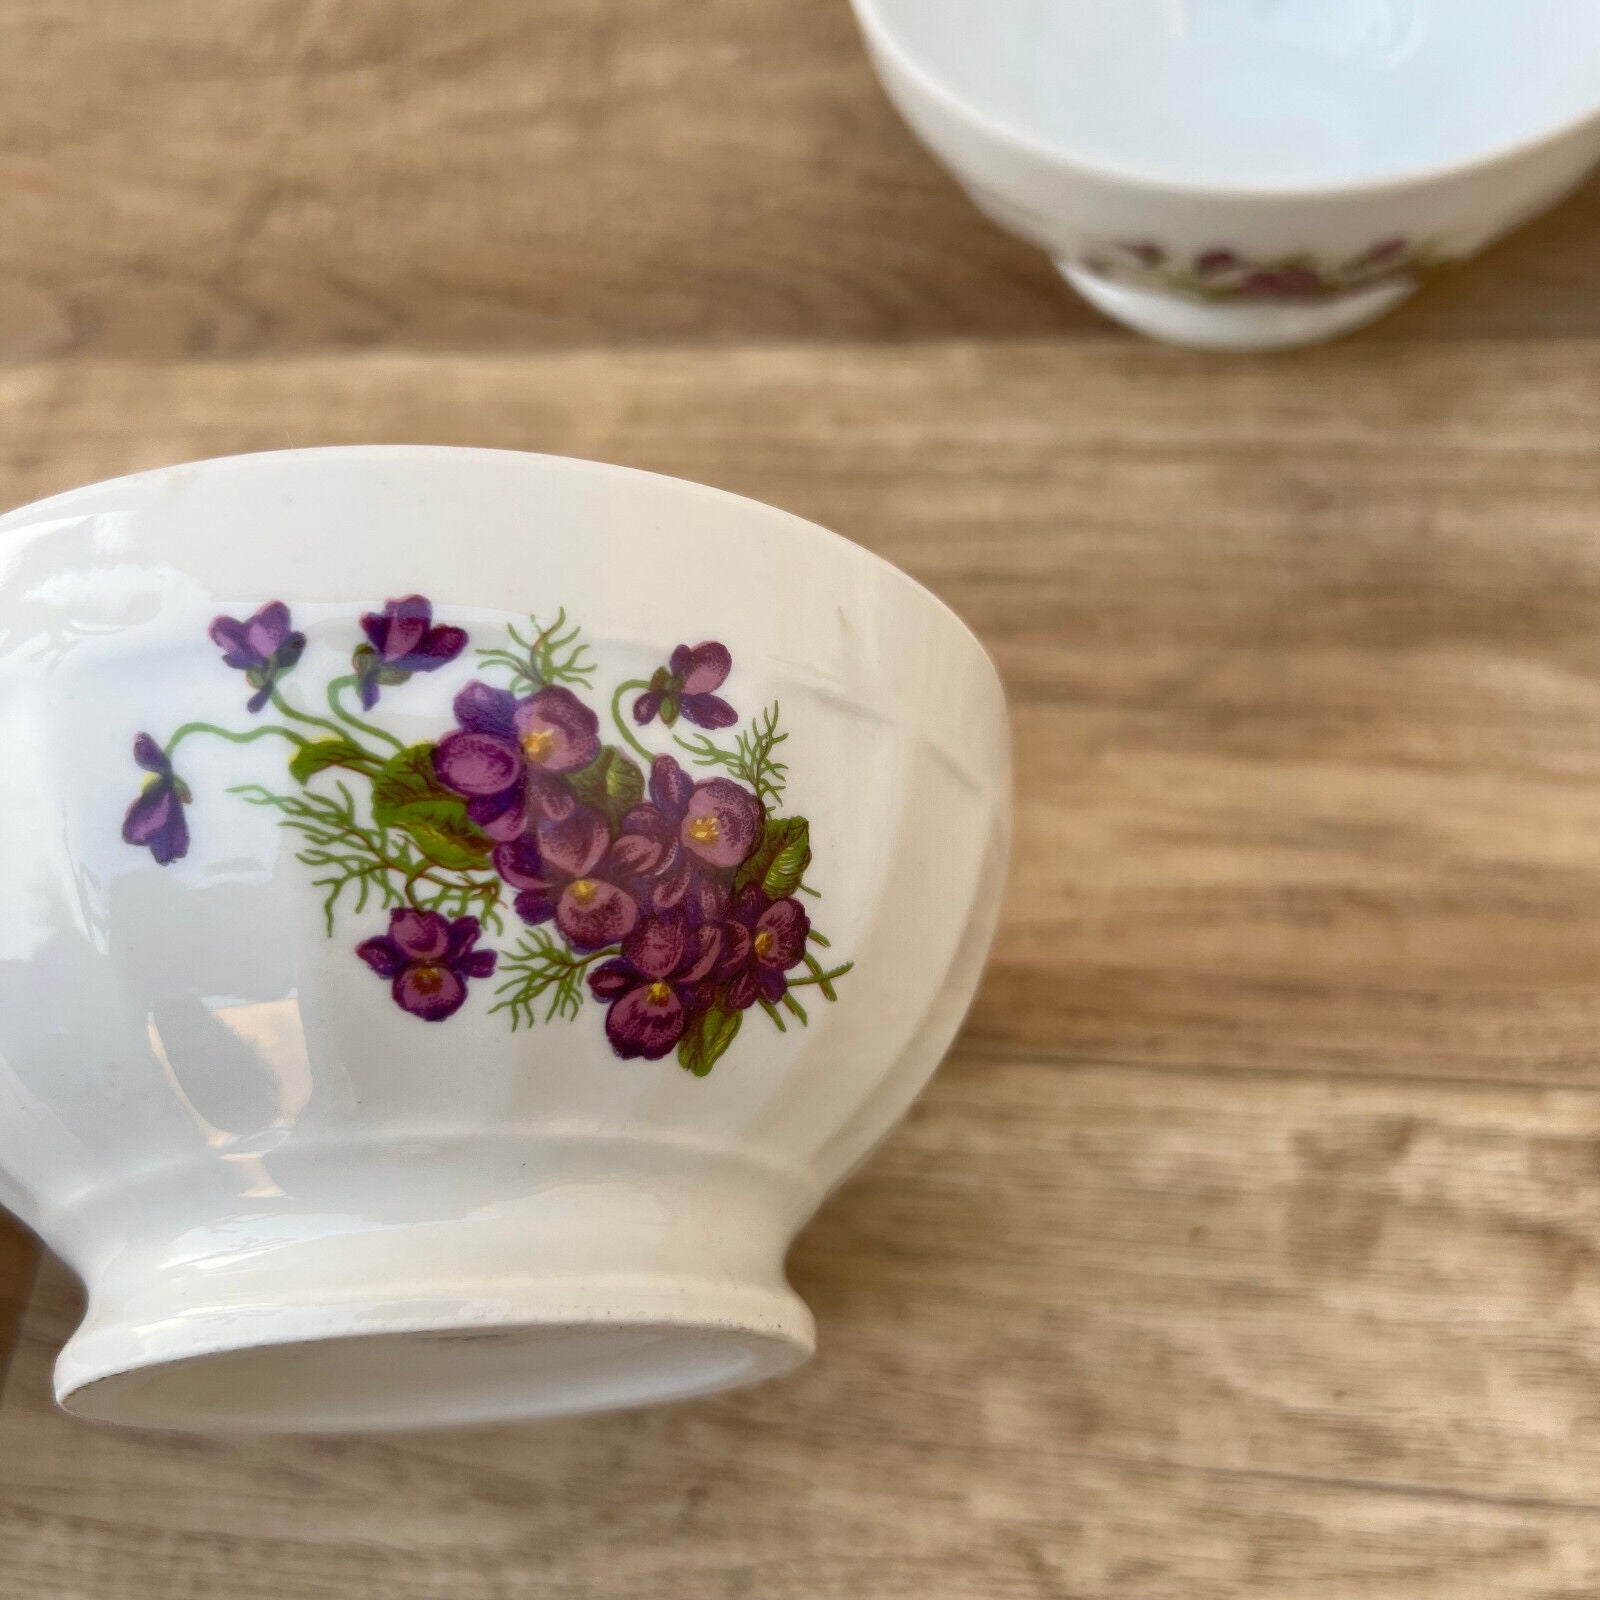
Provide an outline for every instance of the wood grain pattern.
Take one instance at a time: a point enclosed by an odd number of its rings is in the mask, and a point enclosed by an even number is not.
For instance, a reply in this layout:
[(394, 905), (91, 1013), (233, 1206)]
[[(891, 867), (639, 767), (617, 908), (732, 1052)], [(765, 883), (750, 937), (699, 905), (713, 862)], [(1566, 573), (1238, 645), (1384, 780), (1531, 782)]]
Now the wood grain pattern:
[[(46, 1264), (0, 1397), (0, 1598), (56, 1600), (1589, 1600), (1600, 1583), (1600, 446), (1600, 181), (1350, 343), (1276, 359), (1215, 360), (1135, 343), (1068, 295), (1040, 256), (986, 224), (906, 132), (870, 78), (843, 0), (490, 0), (454, 9), (422, 0), (13, 0), (0, 16), (0, 505), (123, 471), (236, 450), (374, 440), (486, 444), (597, 456), (710, 481), (834, 525), (929, 582), (976, 626), (1010, 685), (1018, 759), (1017, 863), (992, 968), (958, 1050), (904, 1128), (798, 1243), (790, 1268), (822, 1326), (818, 1361), (784, 1383), (689, 1406), (535, 1429), (230, 1443), (89, 1428), (52, 1409), (48, 1365), (78, 1312), (67, 1275)], [(30, 1281), (33, 1245), (0, 1218), (0, 1353)]]
[[(568, 1425), (391, 1437), (225, 1443), (97, 1431), (48, 1410), (46, 1362), (74, 1307), (58, 1275), (38, 1301), (0, 1425), (0, 1570), (28, 1572), (37, 1596), (176, 1595), (394, 1597), (563, 1595), (1092, 1597), (1580, 1595), (1600, 1581), (1600, 1353), (1590, 1336), (1600, 1307), (1592, 1232), (1600, 1190), (1600, 1104), (1591, 1093), (1092, 1068), (960, 1053), (862, 1179), (837, 1195), (795, 1253), (791, 1273), (820, 1316), (821, 1355), (792, 1380), (706, 1403)], [(183, 1583), (159, 1590), (176, 1559)]]
[(36, 1241), (5, 1213), (0, 1211), (0, 1396), (3, 1396), (7, 1370), (34, 1277), (37, 1254)]
[[(985, 223), (904, 129), (872, 81), (844, 0), (485, 0), (464, 9), (426, 0), (181, 0), (113, 7), (98, 0), (11, 0), (0, 19), (0, 182), (9, 202), (0, 240), (0, 352), (22, 359), (73, 352), (160, 357), (378, 345), (479, 350), (652, 340), (883, 339), (953, 335), (1121, 335), (1061, 289), (1044, 258)], [(1375, 340), (1600, 335), (1594, 272), (1600, 253), (1600, 186), (1592, 185), (1561, 211), (1435, 288), (1369, 336)]]
[(894, 558), (956, 605), (993, 647), (1013, 693), (1018, 775), (1017, 869), (994, 963), (968, 1037), (1079, 1058), (1600, 1083), (1600, 830), (1596, 826), (1600, 712), (1600, 343), (1348, 346), (1293, 361), (1221, 364), (1142, 346), (1050, 343), (569, 353), (511, 358), (402, 356), (193, 364), (84, 363), (0, 370), (0, 492), (9, 501), (133, 467), (238, 449), (368, 438), (493, 444), (597, 456), (716, 482), (818, 518)]
[[(793, 1271), (824, 1323), (825, 1357), (790, 1386), (675, 1412), (543, 1431), (402, 1441), (222, 1446), (102, 1434), (48, 1411), (46, 1356), (67, 1323), (46, 1299), (0, 1412), (6, 1491), (0, 1555), (47, 1594), (149, 1593), (172, 1561), (197, 1596), (230, 1570), (238, 1595), (765, 1594), (1118, 1595), (1453, 1594), (1492, 1575), (1494, 1595), (1574, 1595), (1600, 1576), (1596, 1220), (1596, 714), (1598, 350), (1587, 344), (1347, 347), (1294, 363), (1218, 365), (1141, 347), (957, 344), (885, 350), (835, 348), (28, 366), (0, 372), (0, 477), (8, 500), (159, 460), (288, 442), (424, 437), (574, 451), (702, 477), (827, 518), (932, 581), (993, 642), (1016, 696), (1019, 872), (967, 1045), (908, 1128), (799, 1246)], [(1096, 1054), (1173, 1070), (1069, 1067)]]

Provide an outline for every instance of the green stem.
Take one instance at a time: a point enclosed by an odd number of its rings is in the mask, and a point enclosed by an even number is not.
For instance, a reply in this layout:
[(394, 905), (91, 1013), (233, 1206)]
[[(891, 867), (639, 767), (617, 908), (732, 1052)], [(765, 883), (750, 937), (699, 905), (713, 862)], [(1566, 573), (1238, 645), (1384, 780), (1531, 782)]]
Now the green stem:
[(641, 744), (624, 722), (621, 713), (621, 702), (624, 695), (631, 690), (649, 690), (650, 682), (642, 680), (629, 680), (619, 686), (612, 699), (611, 712), (614, 724), (627, 744), (648, 763), (653, 763), (654, 755)]
[[(328, 684), (327, 697), (331, 711), (348, 727), (384, 741), (398, 751), (405, 748), (404, 742), (384, 730), (360, 719), (344, 709), (338, 698), (340, 690), (356, 686), (359, 682), (358, 675), (350, 674), (333, 680)], [(335, 728), (341, 737), (348, 737), (344, 728)]]
[(759, 1003), (781, 1032), (786, 1032), (787, 1028), (782, 1015), (772, 1003), (764, 998), (760, 998)]
[(831, 942), (819, 932), (813, 928), (808, 930), (808, 938), (820, 946), (825, 948), (830, 947)]
[(441, 891), (453, 894), (463, 894), (467, 897), (487, 900), (492, 889), (498, 899), (498, 880), (469, 880), (464, 883), (454, 883), (439, 877), (431, 864), (426, 864), (422, 872), (412, 871), (386, 855), (375, 853), (375, 859), (394, 872), (406, 874), (406, 898), (415, 909), (425, 909), (409, 894), (413, 883), (425, 881), (436, 885)]
[(839, 978), (851, 970), (854, 963), (850, 962), (825, 972), (812, 956), (808, 952), (804, 960), (812, 975), (808, 977), (790, 980), (790, 988), (815, 984), (820, 986), (825, 997), (832, 1002), (838, 997), (832, 987), (832, 980)]
[[(551, 670), (553, 666), (547, 642), (556, 634), (565, 621), (565, 612), (563, 607), (558, 609), (557, 619), (549, 626), (538, 632), (529, 648), (529, 663), (531, 675), (537, 680), (539, 689), (545, 687), (552, 681)], [(530, 620), (537, 627), (537, 619), (530, 616)]]
[(350, 742), (346, 730), (338, 724), (325, 718), (301, 711), (289, 705), (276, 688), (272, 692), (270, 703), (288, 718), (323, 729), (346, 742)]
[[(432, 863), (425, 860), (407, 873), (404, 888), (404, 900), (416, 910), (436, 909), (446, 895), (460, 895), (465, 910), (466, 903), (477, 901), (480, 911), (480, 920), (484, 920), (497, 905), (500, 897), (500, 879), (464, 877), (464, 881), (450, 882), (438, 876)], [(419, 882), (427, 882), (436, 886), (440, 893), (433, 896), (429, 906), (413, 892)]]
[(417, 882), (423, 879), (437, 883), (431, 874), (429, 861), (425, 858), (407, 874), (404, 886), (404, 899), (409, 905), (418, 910), (424, 909), (415, 897), (414, 888)]
[(808, 1017), (804, 1008), (794, 996), (786, 990), (782, 998), (784, 1004), (800, 1021), (804, 1025), (808, 1025)]
[(180, 743), (191, 734), (199, 732), (209, 733), (235, 744), (251, 743), (264, 737), (275, 735), (286, 739), (302, 749), (310, 742), (288, 729), (275, 725), (264, 725), (243, 733), (231, 731), (203, 721), (195, 721), (183, 725), (170, 737), (165, 747), (165, 753), (169, 760)]

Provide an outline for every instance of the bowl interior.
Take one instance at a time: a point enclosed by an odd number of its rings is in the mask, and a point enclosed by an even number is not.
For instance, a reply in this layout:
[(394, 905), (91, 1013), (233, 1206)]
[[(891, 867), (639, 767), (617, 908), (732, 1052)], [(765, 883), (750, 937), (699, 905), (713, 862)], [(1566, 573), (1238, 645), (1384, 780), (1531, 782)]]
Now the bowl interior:
[(984, 119), (1081, 161), (1152, 180), (1208, 186), (1287, 188), (1358, 184), (1469, 162), (1546, 133), (1600, 106), (1600, 0), (1074, 0), (858, 0), (864, 14), (903, 57)]

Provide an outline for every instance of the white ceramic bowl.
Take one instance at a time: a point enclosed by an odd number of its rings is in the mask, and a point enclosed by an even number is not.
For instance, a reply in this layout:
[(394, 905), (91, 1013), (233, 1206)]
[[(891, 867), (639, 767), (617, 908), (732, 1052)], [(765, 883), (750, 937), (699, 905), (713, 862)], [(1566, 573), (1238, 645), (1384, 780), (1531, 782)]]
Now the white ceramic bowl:
[(585, 1410), (713, 1391), (788, 1369), (812, 1350), (813, 1320), (783, 1279), (785, 1247), (822, 1198), (902, 1113), (946, 1050), (975, 986), (998, 911), (1008, 839), (1008, 737), (1002, 689), (984, 650), (946, 607), (881, 559), (794, 517), (709, 488), (594, 463), (489, 451), (365, 447), (256, 455), (180, 466), (83, 489), (0, 517), (0, 784), (0, 1196), (84, 1277), (90, 1306), (57, 1365), (57, 1397), (81, 1415), (155, 1426), (325, 1429), (458, 1422)]
[(1405, 298), (1426, 270), (1468, 256), (1572, 189), (1600, 156), (1600, 0), (1055, 0), (853, 0), (872, 59), (891, 100), (987, 215), (1048, 251), (1075, 287), (1105, 313), (1155, 337), (1211, 348), (1265, 348), (1323, 339), (1368, 322)]

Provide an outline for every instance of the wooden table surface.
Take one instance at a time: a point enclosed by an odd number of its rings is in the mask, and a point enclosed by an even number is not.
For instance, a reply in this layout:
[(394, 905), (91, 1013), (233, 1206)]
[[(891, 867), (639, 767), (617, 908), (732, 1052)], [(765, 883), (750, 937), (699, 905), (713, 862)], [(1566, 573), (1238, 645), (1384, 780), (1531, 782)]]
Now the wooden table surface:
[(0, 15), (0, 502), (199, 454), (356, 440), (429, 440), (575, 452), (704, 479), (824, 521), (903, 565), (966, 615), (998, 658), (1013, 697), (1019, 783), (1016, 864), (994, 962), (960, 1044), (905, 1126), (799, 1241), (791, 1276), (820, 1319), (820, 1356), (790, 1380), (693, 1405), (552, 1426), (369, 1438), (228, 1442), (100, 1430), (53, 1411), (48, 1366), (78, 1311), (70, 1279), (0, 1229), (0, 1325), (21, 1321), (0, 1413), (0, 1593), (8, 1600), (893, 1600), (1577, 1600), (1600, 1587), (1600, 183), (1355, 340), (1283, 358), (1207, 358), (1132, 341), (1073, 300), (1040, 257), (982, 222), (885, 107), (839, 0), (482, 0), (467, 8), (413, 0), (14, 0)]

